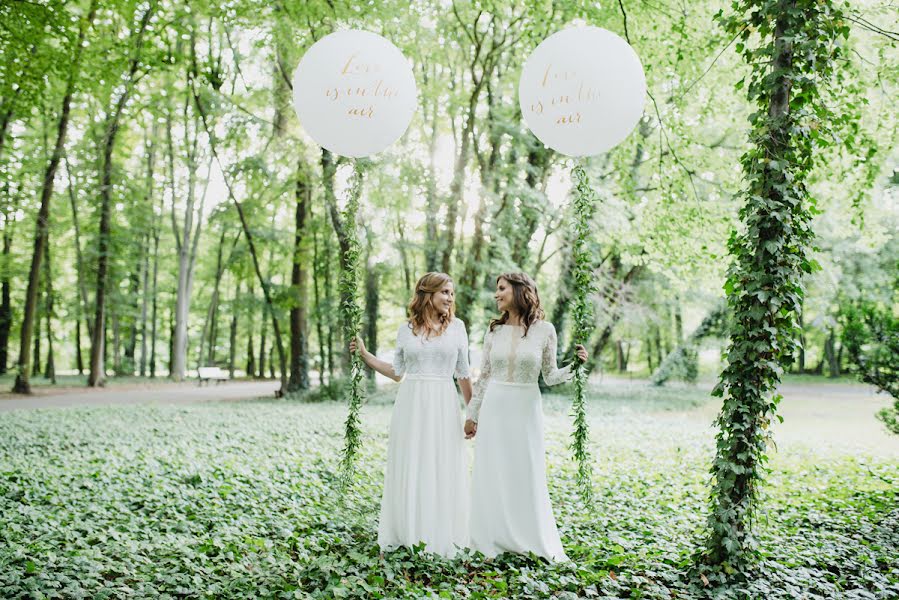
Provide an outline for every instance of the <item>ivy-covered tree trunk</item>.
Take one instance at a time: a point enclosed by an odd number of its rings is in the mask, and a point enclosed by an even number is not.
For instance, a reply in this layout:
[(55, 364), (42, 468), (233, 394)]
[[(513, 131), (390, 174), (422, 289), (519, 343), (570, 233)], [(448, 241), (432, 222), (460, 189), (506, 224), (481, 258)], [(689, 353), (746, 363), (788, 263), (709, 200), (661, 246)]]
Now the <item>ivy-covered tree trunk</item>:
[[(749, 99), (758, 109), (751, 116), (751, 148), (741, 157), (746, 188), (740, 216), (743, 226), (728, 242), (733, 261), (725, 287), (733, 319), (726, 363), (713, 394), (725, 398), (718, 418), (717, 451), (713, 465), (707, 540), (700, 559), (722, 569), (714, 573), (722, 580), (735, 573), (742, 573), (757, 555), (751, 528), (764, 472), (771, 425), (780, 397), (775, 393), (786, 364), (791, 360), (799, 332), (796, 322), (803, 296), (802, 276), (813, 269), (807, 252), (813, 236), (810, 226), (813, 205), (804, 183), (813, 161), (813, 149), (828, 144), (824, 131), (830, 120), (819, 98), (819, 87), (832, 74), (835, 55), (840, 51), (835, 39), (848, 33), (837, 8), (828, 0), (738, 0), (732, 4), (733, 14), (722, 19), (725, 30), (742, 39), (736, 48), (752, 66), (747, 88)], [(758, 47), (746, 48), (751, 32), (758, 36)]]

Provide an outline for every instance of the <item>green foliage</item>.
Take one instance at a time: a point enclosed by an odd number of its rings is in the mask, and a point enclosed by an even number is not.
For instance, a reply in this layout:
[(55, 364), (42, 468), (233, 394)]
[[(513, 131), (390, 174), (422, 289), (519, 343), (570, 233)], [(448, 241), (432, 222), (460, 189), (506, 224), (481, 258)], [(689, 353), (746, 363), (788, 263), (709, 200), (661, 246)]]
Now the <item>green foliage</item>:
[(653, 372), (650, 379), (653, 384), (661, 386), (672, 378), (694, 384), (698, 376), (698, 350), (694, 344), (683, 344), (667, 355), (660, 366)]
[(739, 37), (735, 48), (753, 68), (744, 87), (756, 111), (750, 117), (750, 149), (741, 157), (745, 182), (744, 205), (740, 212), (743, 229), (730, 235), (729, 250), (733, 258), (725, 287), (732, 318), (731, 335), (724, 368), (714, 394), (725, 399), (716, 423), (718, 427), (716, 457), (713, 462), (707, 542), (699, 558), (717, 569), (711, 574), (720, 581), (741, 573), (760, 555), (751, 529), (766, 466), (771, 423), (781, 396), (774, 394), (786, 364), (792, 359), (799, 333), (796, 320), (804, 292), (802, 276), (813, 271), (814, 263), (808, 254), (813, 235), (810, 224), (816, 208), (805, 187), (819, 148), (831, 144), (831, 129), (851, 119), (851, 113), (832, 114), (821, 100), (822, 91), (834, 76), (842, 39), (848, 36), (848, 28), (837, 5), (829, 0), (737, 0), (731, 4), (731, 15), (718, 17), (726, 32)]
[(236, 598), (373, 599), (472, 598), (561, 599), (585, 598), (700, 599), (890, 598), (899, 593), (896, 496), (899, 468), (894, 458), (840, 456), (791, 450), (774, 459), (769, 520), (761, 522), (759, 534), (769, 550), (753, 579), (742, 586), (705, 591), (686, 578), (691, 533), (703, 523), (705, 486), (702, 466), (710, 446), (706, 421), (655, 413), (662, 404), (675, 408), (692, 405), (699, 395), (695, 391), (638, 387), (623, 389), (588, 390), (588, 403), (604, 413), (591, 421), (591, 443), (603, 445), (594, 480), (597, 492), (589, 510), (579, 499), (576, 468), (566, 453), (569, 401), (559, 394), (546, 396), (547, 468), (553, 505), (570, 563), (554, 564), (533, 557), (504, 555), (490, 561), (470, 553), (451, 561), (411, 548), (380, 554), (375, 538), (391, 406), (365, 404), (363, 427), (370, 442), (360, 450), (355, 484), (343, 503), (338, 492), (344, 403), (305, 404), (273, 400), (176, 406), (139, 406), (3, 413), (0, 424), (0, 598), (119, 598)]
[(719, 303), (710, 312), (684, 343), (679, 345), (672, 352), (668, 354), (650, 378), (651, 382), (657, 386), (663, 385), (670, 379), (677, 379), (695, 384), (698, 376), (699, 362), (698, 351), (700, 342), (711, 335), (722, 336), (726, 334), (727, 306), (723, 303)]
[[(597, 197), (582, 164), (577, 164), (572, 171), (575, 187), (573, 194), (573, 240), (572, 261), (573, 301), (572, 305), (573, 337), (574, 344), (585, 344), (593, 330), (594, 324), (592, 297), (595, 290), (593, 267), (595, 260), (589, 248), (591, 228)], [(572, 407), (574, 422), (571, 447), (578, 465), (578, 485), (584, 502), (589, 503), (593, 493), (591, 481), (592, 466), (588, 443), (589, 435), (586, 416), (585, 391), (588, 372), (584, 364), (575, 358), (574, 396)]]
[[(347, 203), (342, 216), (347, 234), (347, 244), (344, 256), (344, 268), (340, 271), (339, 284), (340, 296), (345, 299), (341, 307), (344, 326), (344, 339), (348, 340), (353, 339), (360, 334), (363, 311), (359, 301), (358, 285), (361, 248), (357, 235), (358, 228), (357, 217), (363, 182), (363, 163), (357, 160), (353, 164), (353, 173)], [(345, 445), (341, 462), (342, 484), (347, 487), (352, 481), (354, 474), (354, 461), (361, 442), (361, 435), (359, 427), (359, 412), (364, 400), (364, 365), (358, 352), (351, 355), (348, 391), (348, 412), (345, 423)]]
[(843, 345), (847, 352), (852, 371), (863, 381), (873, 385), (895, 398), (899, 399), (899, 319), (888, 309), (871, 302), (861, 301), (842, 307), (841, 321)]
[(859, 301), (842, 307), (840, 316), (843, 345), (847, 352), (851, 371), (863, 381), (877, 387), (878, 390), (890, 394), (895, 400), (893, 407), (881, 409), (877, 416), (891, 432), (899, 435), (899, 319), (890, 310), (870, 301)]

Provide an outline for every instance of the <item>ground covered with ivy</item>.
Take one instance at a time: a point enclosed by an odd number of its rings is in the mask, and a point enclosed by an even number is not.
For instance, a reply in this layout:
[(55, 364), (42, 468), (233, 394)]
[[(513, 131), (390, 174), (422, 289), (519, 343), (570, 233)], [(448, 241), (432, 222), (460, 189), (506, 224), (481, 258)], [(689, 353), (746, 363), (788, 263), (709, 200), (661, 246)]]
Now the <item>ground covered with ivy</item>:
[(380, 555), (376, 543), (376, 526), (390, 412), (389, 387), (363, 409), (364, 443), (357, 483), (345, 499), (335, 491), (345, 405), (332, 402), (260, 401), (173, 406), (17, 411), (0, 415), (0, 597), (7, 598), (576, 598), (894, 598), (899, 596), (899, 457), (833, 452), (793, 445), (773, 455), (764, 512), (756, 524), (766, 556), (755, 577), (743, 585), (711, 591), (688, 575), (691, 554), (705, 519), (708, 465), (713, 453), (713, 431), (694, 408), (707, 400), (704, 392), (636, 387), (620, 393), (594, 391), (590, 404), (596, 496), (590, 508), (579, 502), (567, 445), (570, 423), (565, 396), (546, 397), (550, 489), (564, 544), (572, 562), (553, 565), (537, 558), (507, 555), (491, 561), (470, 553), (448, 561), (414, 549)]

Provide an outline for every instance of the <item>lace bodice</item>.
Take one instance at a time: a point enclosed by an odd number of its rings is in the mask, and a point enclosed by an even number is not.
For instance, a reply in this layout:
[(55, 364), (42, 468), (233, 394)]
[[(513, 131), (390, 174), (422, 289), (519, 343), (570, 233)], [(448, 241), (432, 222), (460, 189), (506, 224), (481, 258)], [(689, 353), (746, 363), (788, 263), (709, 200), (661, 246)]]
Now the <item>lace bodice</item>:
[(447, 377), (454, 376), (458, 379), (470, 378), (468, 355), (468, 337), (464, 323), (459, 319), (453, 319), (442, 335), (428, 337), (416, 336), (408, 322), (401, 324), (397, 333), (396, 352), (394, 356), (393, 368), (396, 375), (401, 376), (405, 374)]
[(527, 335), (523, 337), (524, 328), (519, 326), (499, 325), (485, 336), (480, 374), (474, 386), (473, 397), (467, 408), (466, 417), (476, 422), (479, 410), (489, 381), (525, 384), (536, 384), (541, 371), (547, 385), (555, 385), (569, 380), (573, 375), (570, 365), (559, 369), (556, 360), (557, 338), (555, 328), (551, 323), (541, 320), (533, 324), (529, 329)]

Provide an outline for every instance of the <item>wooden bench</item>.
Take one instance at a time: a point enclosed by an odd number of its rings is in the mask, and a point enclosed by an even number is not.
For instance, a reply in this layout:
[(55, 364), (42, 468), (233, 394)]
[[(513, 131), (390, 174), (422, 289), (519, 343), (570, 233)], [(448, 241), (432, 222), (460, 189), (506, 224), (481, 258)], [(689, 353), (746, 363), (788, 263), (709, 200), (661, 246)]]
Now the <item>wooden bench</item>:
[(203, 381), (208, 382), (215, 381), (217, 384), (223, 381), (229, 380), (229, 374), (218, 367), (198, 367), (198, 385), (202, 385)]

